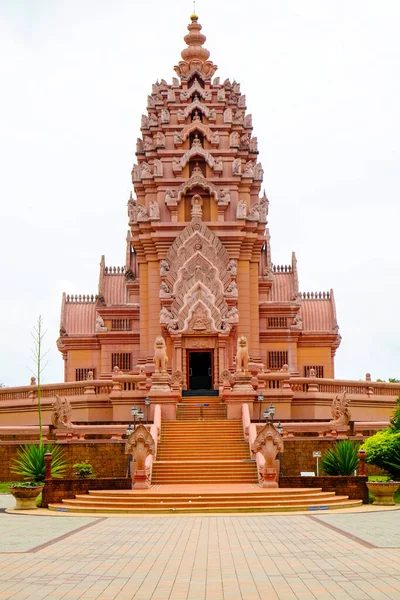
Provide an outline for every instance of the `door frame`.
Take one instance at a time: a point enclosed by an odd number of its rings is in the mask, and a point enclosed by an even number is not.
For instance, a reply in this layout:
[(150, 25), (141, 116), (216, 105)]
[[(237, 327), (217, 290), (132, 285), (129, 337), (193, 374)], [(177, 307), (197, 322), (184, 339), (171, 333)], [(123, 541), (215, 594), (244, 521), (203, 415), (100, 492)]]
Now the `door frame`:
[(186, 351), (186, 366), (187, 370), (186, 375), (187, 390), (191, 390), (190, 385), (190, 353), (209, 353), (211, 356), (211, 390), (215, 389), (214, 388), (214, 348), (205, 348), (197, 349), (188, 348)]

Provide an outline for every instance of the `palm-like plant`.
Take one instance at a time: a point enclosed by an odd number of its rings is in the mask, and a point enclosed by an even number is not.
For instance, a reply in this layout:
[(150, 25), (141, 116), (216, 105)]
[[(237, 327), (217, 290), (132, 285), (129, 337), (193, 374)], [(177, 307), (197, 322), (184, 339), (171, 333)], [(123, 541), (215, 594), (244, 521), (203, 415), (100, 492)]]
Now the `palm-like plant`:
[(336, 476), (340, 475), (345, 476), (353, 475), (354, 471), (359, 467), (359, 460), (357, 456), (359, 445), (349, 440), (343, 440), (336, 443), (335, 446), (325, 452), (321, 460), (321, 468), (327, 475)]
[(22, 446), (17, 453), (17, 458), (14, 459), (14, 465), (11, 469), (11, 471), (21, 476), (26, 480), (39, 484), (45, 480), (45, 474), (46, 470), (44, 456), (47, 452), (51, 452), (52, 456), (52, 478), (61, 478), (67, 467), (67, 463), (64, 459), (63, 452), (60, 446), (54, 445), (45, 445), (39, 442), (39, 445), (29, 444)]

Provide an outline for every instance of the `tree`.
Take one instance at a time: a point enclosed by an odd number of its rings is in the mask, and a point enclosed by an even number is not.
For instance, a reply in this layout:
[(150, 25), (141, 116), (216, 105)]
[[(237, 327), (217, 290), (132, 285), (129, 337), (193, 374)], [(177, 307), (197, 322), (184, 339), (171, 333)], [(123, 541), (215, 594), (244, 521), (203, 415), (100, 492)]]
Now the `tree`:
[(33, 361), (35, 365), (35, 370), (32, 372), (36, 379), (37, 385), (38, 416), (39, 420), (39, 436), (40, 444), (41, 446), (43, 441), (42, 426), (41, 396), (41, 383), (42, 373), (47, 365), (47, 361), (44, 365), (43, 361), (49, 351), (48, 349), (43, 355), (43, 340), (47, 332), (43, 330), (43, 320), (40, 314), (38, 320), (31, 333), (34, 343), (32, 351), (33, 357)]

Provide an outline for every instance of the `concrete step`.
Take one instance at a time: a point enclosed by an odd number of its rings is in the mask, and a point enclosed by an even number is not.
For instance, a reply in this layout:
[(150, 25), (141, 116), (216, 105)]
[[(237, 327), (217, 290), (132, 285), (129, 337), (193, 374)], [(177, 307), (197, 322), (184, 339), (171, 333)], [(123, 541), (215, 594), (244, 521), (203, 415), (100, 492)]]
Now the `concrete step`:
[[(71, 506), (63, 504), (49, 504), (49, 510), (72, 513), (93, 514), (167, 514), (172, 512), (178, 514), (204, 514), (227, 513), (265, 513), (288, 512), (295, 512), (325, 509), (325, 505), (313, 504), (305, 504), (303, 505), (281, 507), (280, 505), (260, 507), (253, 507), (237, 505), (231, 508), (214, 506), (209, 508), (200, 506), (192, 507), (191, 503), (188, 507), (175, 509), (174, 507), (164, 508), (145, 508), (139, 507), (135, 508), (115, 507), (96, 507), (79, 505)], [(349, 508), (354, 508), (362, 505), (362, 501), (354, 500), (348, 500), (343, 502), (326, 506), (326, 510), (330, 510)]]

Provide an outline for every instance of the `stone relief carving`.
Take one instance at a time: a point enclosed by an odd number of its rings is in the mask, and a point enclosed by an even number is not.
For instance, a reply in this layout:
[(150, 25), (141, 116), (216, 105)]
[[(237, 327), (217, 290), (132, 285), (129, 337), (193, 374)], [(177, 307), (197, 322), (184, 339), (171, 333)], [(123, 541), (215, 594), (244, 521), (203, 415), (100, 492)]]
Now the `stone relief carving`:
[(147, 107), (150, 108), (155, 108), (155, 102), (152, 96), (149, 95), (147, 98)]
[(170, 267), (168, 261), (164, 259), (162, 259), (160, 263), (160, 276), (162, 276), (162, 277), (167, 275), (170, 269)]
[(232, 123), (233, 121), (233, 112), (231, 108), (229, 106), (224, 112), (224, 123)]
[(174, 173), (181, 173), (182, 171), (182, 165), (180, 159), (178, 159), (174, 157), (172, 161), (172, 169)]
[(239, 148), (240, 144), (240, 137), (238, 132), (235, 131), (230, 134), (230, 147), (233, 148)]
[(247, 214), (247, 207), (246, 202), (243, 198), (241, 201), (240, 199), (237, 205), (236, 216), (237, 219), (242, 219), (246, 218)]
[(231, 200), (231, 196), (229, 188), (222, 188), (219, 193), (218, 204), (223, 206), (227, 206), (229, 205)]
[(239, 158), (237, 158), (233, 160), (232, 165), (232, 175), (236, 176), (237, 175), (241, 175), (241, 159)]
[(158, 131), (154, 136), (153, 140), (156, 148), (165, 148), (166, 143), (166, 139), (164, 133), (160, 131)]
[(144, 152), (144, 146), (143, 141), (141, 138), (137, 138), (136, 145), (136, 153), (141, 154), (145, 153)]
[(262, 181), (263, 180), (264, 172), (261, 163), (257, 163), (255, 166), (254, 171), (254, 179)]
[(192, 205), (191, 215), (192, 219), (196, 219), (197, 218), (201, 219), (202, 217), (202, 210), (203, 200), (201, 196), (197, 194), (192, 197), (191, 205)]
[(140, 169), (139, 165), (135, 164), (134, 163), (131, 174), (132, 178), (132, 183), (141, 181), (140, 170)]
[(253, 178), (254, 176), (254, 168), (255, 166), (253, 161), (249, 160), (248, 162), (247, 160), (242, 176), (245, 178)]
[(248, 133), (246, 133), (242, 135), (240, 139), (240, 149), (243, 150), (248, 150), (250, 145), (250, 137)]
[(233, 382), (233, 376), (232, 374), (228, 369), (224, 370), (220, 373), (220, 380), (224, 386), (225, 387), (231, 387), (231, 386)]
[(144, 139), (143, 144), (143, 148), (145, 152), (152, 151), (154, 151), (154, 146), (152, 138), (149, 136), (145, 136)]
[(214, 147), (218, 147), (220, 142), (220, 136), (218, 131), (214, 131), (211, 136), (211, 145)]
[(176, 95), (174, 90), (170, 89), (168, 91), (167, 98), (167, 102), (175, 103), (176, 101)]
[(212, 329), (209, 316), (208, 316), (206, 308), (203, 304), (199, 303), (193, 311), (193, 312), (186, 328), (185, 329), (185, 333), (211, 333)]
[(105, 332), (109, 330), (105, 327), (103, 318), (98, 314), (96, 318), (95, 325), (95, 332)]
[(226, 314), (226, 318), (230, 324), (238, 324), (239, 322), (239, 312), (237, 308), (238, 307), (232, 307)]
[(55, 400), (52, 407), (52, 413), (51, 420), (53, 427), (57, 429), (72, 428), (72, 411), (70, 403), (68, 399), (66, 398), (61, 399), (60, 396), (56, 395)]
[(248, 344), (246, 336), (240, 336), (237, 342), (236, 365), (236, 372), (248, 372), (249, 355), (248, 350)]
[(215, 173), (222, 173), (223, 171), (223, 164), (222, 157), (217, 157), (219, 158), (215, 158), (213, 168)]
[(228, 273), (232, 276), (230, 277), (236, 277), (237, 273), (237, 265), (236, 260), (232, 259), (229, 262), (227, 269)]
[(154, 162), (154, 176), (161, 177), (163, 176), (163, 164), (161, 160), (159, 159), (155, 159)]
[(176, 192), (168, 188), (165, 193), (165, 203), (168, 205), (166, 206), (176, 204), (177, 195)]
[(244, 121), (244, 118), (243, 111), (239, 110), (236, 110), (235, 114), (233, 117), (233, 124), (243, 125)]
[(249, 114), (245, 116), (244, 121), (244, 126), (247, 128), (252, 128), (252, 116), (253, 115)]
[(168, 109), (164, 108), (162, 108), (161, 111), (161, 124), (169, 124), (170, 122), (170, 114)]
[(153, 176), (150, 165), (145, 161), (144, 162), (140, 164), (140, 175), (141, 179), (149, 179), (153, 177)]
[(174, 142), (175, 146), (180, 146), (183, 144), (183, 140), (180, 133), (177, 131), (175, 131), (173, 137)]
[(258, 151), (258, 138), (256, 137), (252, 137), (250, 140), (249, 147), (249, 151), (253, 153), (259, 152)]
[(237, 285), (235, 281), (231, 281), (231, 282), (227, 288), (226, 289), (226, 296), (233, 297), (238, 297), (238, 294)]
[(223, 88), (219, 88), (217, 94), (217, 100), (220, 102), (225, 102), (225, 89)]
[(159, 297), (161, 299), (167, 299), (171, 298), (171, 291), (169, 287), (165, 281), (162, 281), (160, 286)]
[(240, 95), (238, 99), (238, 107), (245, 108), (246, 106), (246, 96), (244, 95)]
[(137, 212), (136, 201), (133, 197), (131, 191), (130, 196), (130, 197), (127, 204), (128, 210), (128, 214), (129, 222), (135, 222), (137, 219)]
[(302, 329), (303, 323), (300, 313), (297, 313), (293, 320), (293, 327), (297, 328), (298, 329)]
[(150, 113), (148, 121), (149, 127), (158, 127), (159, 124), (158, 119), (155, 113)]
[(149, 218), (153, 220), (158, 220), (160, 217), (160, 212), (158, 203), (154, 200), (150, 200), (149, 207)]
[(331, 419), (330, 424), (335, 426), (342, 425), (348, 425), (351, 418), (351, 413), (349, 407), (350, 400), (347, 397), (346, 392), (336, 395), (332, 402), (331, 412), (332, 416), (332, 421)]
[(149, 121), (147, 116), (146, 115), (142, 115), (141, 118), (141, 129), (149, 129)]

